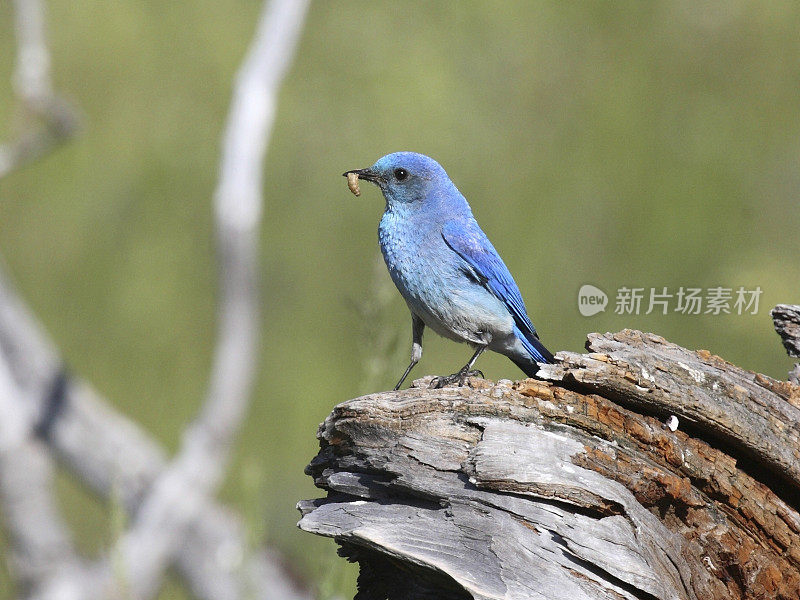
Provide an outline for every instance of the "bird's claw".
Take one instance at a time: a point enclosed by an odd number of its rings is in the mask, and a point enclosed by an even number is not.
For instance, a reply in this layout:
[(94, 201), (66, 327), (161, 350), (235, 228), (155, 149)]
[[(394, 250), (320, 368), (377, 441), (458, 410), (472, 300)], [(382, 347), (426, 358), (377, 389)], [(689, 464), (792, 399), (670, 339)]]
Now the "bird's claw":
[(447, 376), (439, 376), (432, 379), (429, 388), (432, 389), (439, 389), (452, 384), (457, 383), (459, 387), (464, 386), (468, 377), (477, 377), (484, 378), (484, 374), (479, 370), (469, 370), (463, 369), (458, 372)]
[(477, 377), (482, 379), (486, 379), (482, 371), (477, 369), (473, 369), (475, 370), (469, 370), (465, 375), (465, 380), (466, 378), (467, 377)]

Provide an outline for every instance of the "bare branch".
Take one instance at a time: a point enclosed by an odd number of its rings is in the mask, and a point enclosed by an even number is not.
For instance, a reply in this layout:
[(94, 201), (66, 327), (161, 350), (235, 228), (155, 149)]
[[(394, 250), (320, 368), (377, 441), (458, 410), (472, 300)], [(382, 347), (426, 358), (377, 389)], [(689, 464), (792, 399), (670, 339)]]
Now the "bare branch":
[(151, 597), (158, 589), (162, 574), (185, 537), (189, 526), (205, 508), (207, 495), (214, 493), (228, 465), (229, 450), (247, 409), (256, 365), (259, 328), (257, 280), (258, 234), (262, 212), (262, 164), (273, 121), (278, 90), (292, 58), (308, 5), (307, 1), (273, 0), (265, 5), (254, 42), (238, 75), (224, 141), (219, 183), (215, 198), (221, 291), (218, 339), (208, 396), (200, 416), (185, 433), (182, 446), (176, 458), (158, 479), (137, 513), (133, 526), (121, 541), (120, 548), (134, 597)]
[(15, 30), (17, 42), (17, 52), (13, 79), (14, 89), (24, 111), (41, 122), (40, 126), (32, 125), (13, 142), (0, 145), (0, 178), (17, 168), (41, 156), (71, 136), (77, 128), (78, 119), (71, 105), (54, 93), (50, 73), (50, 56), (46, 41), (45, 28), (45, 12), (42, 0), (15, 0)]
[(10, 538), (13, 563), (23, 593), (32, 593), (37, 587), (57, 574), (79, 569), (80, 565), (67, 528), (62, 521), (54, 497), (52, 463), (43, 445), (32, 437), (32, 417), (22, 391), (15, 381), (5, 357), (0, 352), (0, 503), (3, 508), (2, 514)]
[[(30, 406), (38, 435), (79, 477), (104, 497), (109, 497), (115, 484), (126, 509), (131, 515), (140, 504), (144, 493), (166, 467), (165, 451), (136, 424), (117, 412), (85, 382), (67, 376), (54, 347), (39, 324), (0, 272), (0, 350)], [(207, 504), (198, 518), (191, 526), (177, 557), (177, 566), (197, 596), (206, 600), (234, 600), (244, 597), (245, 588), (253, 590), (253, 598), (268, 600), (309, 600), (311, 596), (282, 569), (280, 561), (264, 549), (248, 556), (245, 529), (240, 518), (219, 505)], [(70, 588), (75, 578), (59, 577), (50, 589)]]
[[(261, 166), (274, 115), (277, 89), (290, 61), (309, 2), (274, 1), (264, 13), (255, 42), (240, 73), (226, 137), (220, 183), (216, 196), (221, 279), (220, 334), (207, 400), (198, 421), (186, 432), (182, 449), (174, 463), (165, 469), (164, 452), (143, 432), (105, 404), (84, 382), (69, 380), (56, 353), (24, 305), (0, 279), (0, 346), (14, 375), (30, 401), (32, 417), (22, 430), (34, 429), (91, 485), (106, 495), (118, 484), (126, 510), (137, 515), (131, 530), (119, 543), (122, 571), (134, 597), (149, 595), (157, 589), (161, 574), (175, 555), (194, 592), (201, 598), (238, 599), (246, 594), (255, 598), (306, 599), (310, 596), (286, 575), (277, 558), (264, 551), (247, 553), (241, 521), (209, 499), (226, 470), (229, 448), (246, 411), (256, 362), (258, 322), (256, 286), (257, 235), (261, 216)], [(26, 111), (46, 121), (47, 131), (24, 137), (13, 146), (0, 147), (0, 176), (36, 156), (72, 130), (71, 112), (53, 95), (49, 75), (49, 57), (44, 41), (43, 6), (39, 0), (19, 0), (18, 37), (21, 47), (15, 83)], [(33, 595), (39, 598), (88, 598), (119, 594), (108, 560), (89, 571), (57, 574)]]

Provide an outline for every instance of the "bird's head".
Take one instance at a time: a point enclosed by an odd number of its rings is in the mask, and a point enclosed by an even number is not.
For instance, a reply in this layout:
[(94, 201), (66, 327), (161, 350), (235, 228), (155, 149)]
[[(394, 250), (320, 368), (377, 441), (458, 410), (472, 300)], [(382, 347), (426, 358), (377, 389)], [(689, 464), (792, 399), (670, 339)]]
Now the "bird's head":
[(368, 181), (378, 186), (387, 200), (387, 204), (410, 204), (424, 201), (456, 189), (444, 170), (435, 160), (422, 154), (411, 152), (396, 152), (382, 157), (371, 167), (348, 171), (343, 175), (356, 174), (360, 180)]

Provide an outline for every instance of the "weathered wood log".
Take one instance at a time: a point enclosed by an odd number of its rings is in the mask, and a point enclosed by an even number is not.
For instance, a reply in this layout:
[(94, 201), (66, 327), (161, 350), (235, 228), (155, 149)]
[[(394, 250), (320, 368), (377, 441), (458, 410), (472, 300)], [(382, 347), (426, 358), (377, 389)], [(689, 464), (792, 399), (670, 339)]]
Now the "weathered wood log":
[(550, 381), (492, 382), (470, 378), (468, 386), (431, 390), (425, 378), (406, 391), (373, 394), (338, 405), (319, 428), (320, 452), (306, 470), (328, 497), (299, 503), (302, 529), (338, 540), (341, 555), (360, 563), (358, 600), (439, 598), (704, 600), (772, 598), (797, 600), (800, 591), (800, 387), (741, 369), (705, 351), (689, 351), (650, 334), (627, 330), (620, 333), (590, 336), (589, 354), (558, 353), (557, 364), (544, 367), (538, 375)]
[(800, 305), (793, 305), (779, 304), (771, 312), (776, 331), (780, 336), (785, 347), (789, 355), (793, 357), (800, 357)]
[[(800, 305), (788, 305), (782, 304), (776, 306), (771, 312), (775, 329), (780, 336), (789, 356), (794, 357), (800, 357)], [(800, 384), (800, 364), (799, 362), (789, 374), (789, 380), (796, 384)]]

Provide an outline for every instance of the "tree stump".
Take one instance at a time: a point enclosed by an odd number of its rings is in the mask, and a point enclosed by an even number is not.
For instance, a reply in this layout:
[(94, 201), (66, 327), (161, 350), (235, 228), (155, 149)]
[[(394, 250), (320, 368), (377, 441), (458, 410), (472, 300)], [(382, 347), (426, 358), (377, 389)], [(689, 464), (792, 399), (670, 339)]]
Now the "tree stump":
[(689, 351), (652, 334), (626, 330), (615, 334), (590, 335), (586, 354), (559, 352), (556, 364), (542, 367), (538, 379), (493, 382), (472, 378), (466, 386), (428, 390), (429, 378), (419, 380), (408, 390), (367, 395), (338, 405), (319, 428), (320, 451), (306, 470), (328, 497), (299, 503), (301, 529), (337, 540), (341, 555), (360, 564), (358, 600), (442, 599), (653, 600), (800, 599), (800, 386), (743, 370), (706, 351)]

